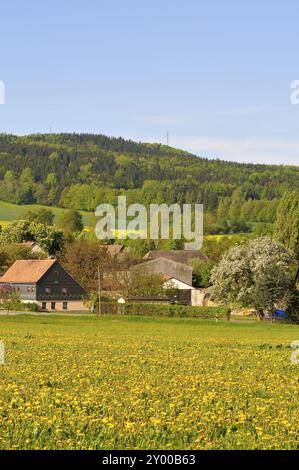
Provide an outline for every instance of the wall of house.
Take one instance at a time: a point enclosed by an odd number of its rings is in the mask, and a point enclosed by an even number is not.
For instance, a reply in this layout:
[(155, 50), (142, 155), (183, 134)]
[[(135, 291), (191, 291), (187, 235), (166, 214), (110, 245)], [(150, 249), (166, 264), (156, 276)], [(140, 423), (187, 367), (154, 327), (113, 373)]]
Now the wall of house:
[[(43, 308), (43, 302), (44, 301), (37, 301), (38, 308), (40, 311), (55, 312), (89, 312), (89, 309), (87, 305), (85, 305), (83, 301), (69, 301), (65, 300), (66, 303), (67, 301), (67, 309), (63, 309), (63, 301), (51, 300), (48, 300), (44, 302), (46, 303), (46, 308)], [(55, 302), (55, 309), (52, 309), (51, 306), (52, 302)]]
[(217, 306), (217, 304), (210, 299), (210, 295), (208, 294), (206, 289), (202, 288), (203, 289), (196, 289), (191, 291), (191, 305), (194, 306), (204, 306), (208, 307), (209, 306)]
[(21, 300), (34, 301), (36, 300), (36, 285), (33, 283), (24, 284), (18, 283), (10, 283), (10, 286), (18, 292), (20, 296)]
[(191, 305), (191, 296), (192, 290), (190, 289), (178, 289), (176, 299), (179, 304)]
[(194, 306), (203, 306), (205, 305), (204, 298), (206, 294), (206, 290), (196, 289), (192, 291), (191, 296), (191, 305)]

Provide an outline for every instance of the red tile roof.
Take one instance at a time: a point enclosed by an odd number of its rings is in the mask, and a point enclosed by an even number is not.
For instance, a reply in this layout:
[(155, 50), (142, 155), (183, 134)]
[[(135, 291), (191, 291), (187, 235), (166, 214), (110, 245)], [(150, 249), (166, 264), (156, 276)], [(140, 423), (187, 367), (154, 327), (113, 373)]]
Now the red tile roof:
[(0, 279), (0, 282), (7, 283), (37, 283), (56, 261), (57, 260), (51, 259), (47, 259), (45, 260), (20, 260), (16, 261)]

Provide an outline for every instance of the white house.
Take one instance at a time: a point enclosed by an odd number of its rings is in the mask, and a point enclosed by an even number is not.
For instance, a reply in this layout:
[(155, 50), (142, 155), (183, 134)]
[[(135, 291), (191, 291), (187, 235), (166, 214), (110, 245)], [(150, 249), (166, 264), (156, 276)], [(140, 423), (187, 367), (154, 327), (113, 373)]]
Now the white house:
[(170, 288), (182, 290), (195, 290), (195, 288), (189, 284), (178, 279), (174, 277), (170, 277), (164, 281), (163, 286), (164, 289), (168, 289)]

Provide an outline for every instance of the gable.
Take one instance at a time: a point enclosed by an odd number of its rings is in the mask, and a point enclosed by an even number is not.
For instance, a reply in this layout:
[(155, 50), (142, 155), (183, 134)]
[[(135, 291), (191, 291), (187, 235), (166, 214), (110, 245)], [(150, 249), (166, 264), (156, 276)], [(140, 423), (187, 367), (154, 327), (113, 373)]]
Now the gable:
[(172, 278), (166, 279), (163, 284), (163, 287), (168, 288), (174, 288), (181, 289), (192, 290), (195, 288), (189, 284), (173, 277)]
[(45, 285), (56, 285), (75, 286), (81, 289), (84, 293), (85, 291), (83, 288), (56, 260), (55, 262), (39, 281), (37, 283), (38, 286)]

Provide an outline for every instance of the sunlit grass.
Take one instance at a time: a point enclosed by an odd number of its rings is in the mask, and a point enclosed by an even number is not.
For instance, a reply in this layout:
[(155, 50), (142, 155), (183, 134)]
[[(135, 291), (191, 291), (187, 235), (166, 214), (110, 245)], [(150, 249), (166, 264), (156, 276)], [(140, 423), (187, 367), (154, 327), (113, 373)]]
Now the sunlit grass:
[[(60, 208), (40, 205), (36, 204), (32, 205), (19, 205), (8, 203), (9, 202), (0, 201), (0, 223), (4, 228), (10, 222), (20, 219), (28, 210), (35, 211), (42, 208), (46, 208), (51, 210), (54, 214), (56, 218), (67, 209)], [(88, 228), (94, 228), (96, 221), (95, 215), (92, 213), (84, 211), (80, 211), (83, 218), (84, 225)]]

